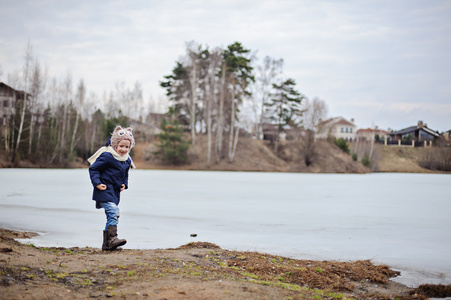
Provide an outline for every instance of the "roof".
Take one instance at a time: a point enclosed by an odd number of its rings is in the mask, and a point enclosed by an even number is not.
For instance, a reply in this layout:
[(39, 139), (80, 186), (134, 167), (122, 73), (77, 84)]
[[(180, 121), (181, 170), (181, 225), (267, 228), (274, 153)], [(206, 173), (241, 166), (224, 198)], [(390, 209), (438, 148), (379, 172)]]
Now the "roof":
[(356, 125), (351, 122), (348, 121), (342, 117), (335, 117), (318, 123), (317, 127), (327, 126), (342, 125), (353, 126), (355, 127)]
[[(24, 93), (24, 91), (17, 90), (9, 86), (2, 82), (0, 82), (0, 88), (2, 88), (11, 91), (9, 92), (14, 92), (20, 94), (18, 95), (23, 95)], [(29, 96), (31, 95), (27, 93), (28, 97)]]
[(357, 134), (373, 133), (378, 134), (385, 134), (385, 135), (390, 133), (389, 131), (385, 131), (380, 129), (375, 129), (367, 128), (365, 129), (361, 129), (357, 130)]
[(15, 89), (9, 86), (2, 82), (0, 82), (0, 87), (3, 87), (10, 90), (17, 91)]
[(425, 126), (421, 127), (417, 126), (412, 126), (401, 130), (390, 133), (390, 135), (402, 135), (412, 133), (420, 129), (436, 137), (440, 136), (439, 135), (438, 133), (429, 128)]

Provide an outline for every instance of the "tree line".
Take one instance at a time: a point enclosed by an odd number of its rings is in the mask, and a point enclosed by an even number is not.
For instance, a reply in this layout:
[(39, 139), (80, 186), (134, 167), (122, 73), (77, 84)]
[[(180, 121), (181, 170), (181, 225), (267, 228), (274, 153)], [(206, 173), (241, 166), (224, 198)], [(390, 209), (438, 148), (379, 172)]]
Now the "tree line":
[(233, 43), (224, 48), (217, 47), (211, 48), (190, 41), (186, 46), (186, 52), (176, 63), (171, 74), (165, 76), (160, 86), (165, 89), (170, 103), (170, 111), (176, 119), (189, 125), (193, 150), (196, 155), (196, 134), (207, 134), (207, 148), (201, 150), (207, 153), (207, 167), (211, 164), (213, 159), (217, 162), (223, 159), (233, 162), (237, 149), (237, 144), (241, 134), (251, 134), (259, 139), (263, 138), (265, 125), (270, 125), (275, 150), (277, 154), (280, 133), (289, 130), (307, 130), (312, 133), (317, 121), (326, 115), (327, 109), (324, 102), (316, 98), (311, 101), (298, 91), (295, 80), (291, 78), (285, 78), (283, 71), (283, 59), (277, 59), (266, 56), (260, 64), (255, 54), (238, 42)]
[[(260, 63), (254, 53), (238, 42), (232, 43), (223, 49), (219, 47), (211, 48), (190, 41), (186, 46), (186, 53), (179, 58), (170, 74), (162, 78), (160, 85), (165, 90), (169, 103), (165, 128), (171, 119), (184, 125), (190, 132), (190, 141), (193, 152), (203, 151), (207, 153), (207, 164), (224, 159), (233, 162), (240, 136), (251, 134), (262, 139), (264, 124), (272, 124), (277, 136), (288, 129), (301, 128), (313, 131), (311, 120), (325, 115), (326, 110), (324, 102), (316, 98), (312, 102), (298, 91), (294, 79), (283, 77), (283, 60), (266, 56)], [(12, 110), (3, 129), (1, 150), (5, 158), (14, 163), (25, 159), (34, 163), (63, 166), (79, 157), (86, 158), (104, 144), (116, 124), (126, 126), (132, 122), (146, 123), (146, 113), (152, 112), (152, 103), (144, 104), (142, 85), (137, 81), (133, 87), (128, 87), (122, 82), (117, 83), (114, 89), (100, 95), (89, 91), (82, 78), (75, 84), (70, 72), (63, 78), (50, 77), (47, 69), (33, 55), (30, 42), (25, 49), (22, 69), (14, 74), (8, 74), (8, 85), (19, 91), (24, 91)], [(204, 133), (208, 140), (207, 149), (197, 149), (196, 136)], [(321, 109), (314, 109), (319, 102)]]
[(143, 100), (141, 84), (137, 81), (133, 87), (128, 87), (122, 82), (118, 82), (113, 90), (100, 95), (93, 92), (89, 92), (83, 78), (75, 84), (70, 72), (63, 78), (50, 77), (48, 71), (33, 55), (32, 47), (29, 42), (24, 53), (24, 62), (20, 71), (7, 75), (7, 82), (9, 86), (16, 90), (16, 100), (3, 118), (0, 152), (6, 160), (15, 165), (21, 161), (29, 161), (37, 165), (65, 166), (72, 162), (78, 157), (87, 158), (101, 146), (103, 146), (116, 125), (127, 126), (131, 119), (136, 122), (143, 121), (145, 109)]

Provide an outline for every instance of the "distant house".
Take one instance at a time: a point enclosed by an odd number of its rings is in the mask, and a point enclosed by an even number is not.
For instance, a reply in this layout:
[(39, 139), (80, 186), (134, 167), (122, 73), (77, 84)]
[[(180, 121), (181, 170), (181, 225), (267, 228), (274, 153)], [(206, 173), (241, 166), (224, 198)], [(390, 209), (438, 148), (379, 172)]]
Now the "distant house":
[(168, 116), (165, 115), (167, 114), (155, 113), (149, 113), (146, 118), (146, 123), (151, 126), (156, 128), (160, 128), (162, 119)]
[(24, 100), (24, 92), (16, 90), (0, 81), (0, 126), (6, 125), (10, 117), (15, 114), (15, 112), (17, 101)]
[(332, 118), (324, 121), (320, 121), (315, 128), (315, 139), (326, 139), (329, 137), (333, 137), (337, 139), (339, 138), (343, 138), (347, 141), (354, 141), (356, 137), (356, 126), (354, 123), (354, 118), (349, 121), (342, 117), (335, 117), (337, 118)]
[(441, 146), (445, 146), (450, 147), (451, 145), (451, 130), (449, 130), (445, 132), (439, 137), (440, 145)]
[(377, 127), (374, 129), (369, 128), (365, 129), (361, 129), (357, 130), (356, 135), (356, 139), (362, 141), (371, 141), (373, 140), (383, 142), (389, 138), (390, 136), (390, 132), (388, 131), (382, 130), (377, 128)]
[(262, 125), (263, 139), (266, 140), (275, 141), (279, 140), (278, 131), (278, 126), (270, 123), (263, 123)]
[(391, 132), (390, 135), (392, 143), (397, 143), (398, 145), (405, 144), (410, 144), (413, 146), (431, 145), (434, 140), (439, 137), (439, 133), (427, 127), (427, 124), (423, 124), (420, 120), (417, 125), (413, 126), (397, 131)]

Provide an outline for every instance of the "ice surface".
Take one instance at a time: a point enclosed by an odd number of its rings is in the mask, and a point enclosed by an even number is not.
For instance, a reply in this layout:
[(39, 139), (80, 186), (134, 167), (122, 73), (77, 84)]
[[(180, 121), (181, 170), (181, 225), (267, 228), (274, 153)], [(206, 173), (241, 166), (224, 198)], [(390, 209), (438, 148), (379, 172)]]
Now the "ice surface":
[[(451, 284), (451, 196), (450, 191), (451, 175), (439, 174), (317, 174), (189, 171), (133, 170), (130, 174), (129, 189), (122, 193), (119, 236), (128, 240), (125, 248), (151, 249), (176, 247), (194, 241), (205, 241), (217, 244), (223, 248), (235, 250), (258, 251), (302, 259), (341, 260), (371, 259), (375, 263), (384, 263), (403, 273), (395, 280), (413, 287), (422, 283)], [(100, 247), (105, 220), (104, 211), (95, 209), (89, 177), (87, 169), (63, 170), (41, 169), (0, 169), (0, 226), (12, 229), (36, 231), (42, 234), (30, 241), (39, 246), (81, 246)], [(197, 237), (190, 237), (195, 232)]]

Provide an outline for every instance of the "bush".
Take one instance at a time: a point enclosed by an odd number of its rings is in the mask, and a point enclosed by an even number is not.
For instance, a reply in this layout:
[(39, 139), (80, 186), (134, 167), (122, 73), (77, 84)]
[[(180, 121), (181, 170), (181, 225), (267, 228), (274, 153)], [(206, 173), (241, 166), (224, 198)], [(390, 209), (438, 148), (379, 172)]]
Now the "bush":
[(451, 171), (451, 148), (447, 147), (435, 147), (433, 148), (424, 149), (419, 162), (419, 166), (425, 168), (432, 170), (444, 171), (448, 172)]
[(335, 145), (339, 147), (342, 151), (348, 154), (350, 153), (349, 147), (348, 144), (344, 138), (339, 138), (335, 140)]
[(357, 161), (358, 159), (358, 157), (356, 153), (353, 153), (352, 156), (353, 161)]
[(371, 161), (367, 153), (362, 159), (362, 161), (361, 161), (364, 166), (369, 168), (370, 166), (371, 168)]

